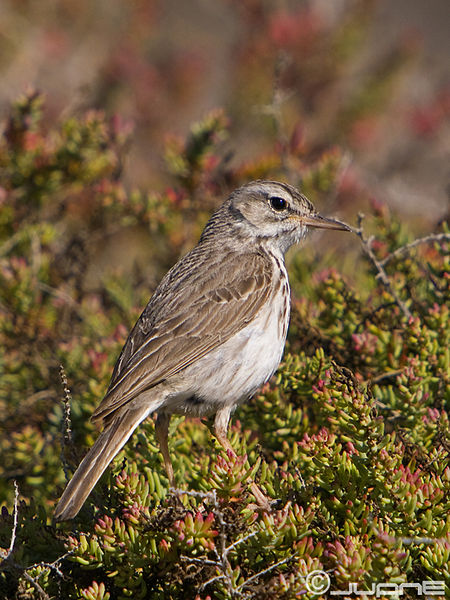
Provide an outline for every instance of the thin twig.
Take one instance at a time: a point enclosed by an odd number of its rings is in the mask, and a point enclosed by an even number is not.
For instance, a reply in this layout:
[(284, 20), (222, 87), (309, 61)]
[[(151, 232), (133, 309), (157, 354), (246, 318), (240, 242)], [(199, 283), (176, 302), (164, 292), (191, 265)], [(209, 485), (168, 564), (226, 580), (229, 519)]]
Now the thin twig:
[(35, 589), (38, 593), (41, 599), (44, 600), (50, 600), (50, 597), (44, 590), (40, 585), (36, 579), (35, 579), (25, 571), (23, 571), (22, 575)]
[(6, 554), (0, 552), (0, 556), (4, 559), (1, 565), (1, 570), (5, 570), (9, 569), (19, 572), (21, 577), (31, 584), (42, 600), (50, 600), (50, 597), (41, 586), (38, 581), (39, 576), (35, 578), (30, 575), (27, 571), (40, 567), (46, 568), (56, 572), (58, 576), (62, 578), (64, 576), (58, 565), (61, 561), (71, 555), (75, 551), (69, 551), (51, 563), (41, 562), (25, 567), (14, 561), (12, 557), (16, 540), (18, 521), (18, 508), (19, 488), (17, 482), (14, 481), (15, 494), (13, 514), (13, 525), (10, 544), (9, 548)]
[(205, 582), (200, 586), (199, 591), (204, 591), (208, 585), (209, 585), (214, 582), (222, 579), (226, 579), (225, 575), (221, 574), (222, 575), (217, 575), (211, 578)]
[(209, 500), (215, 505), (216, 501), (216, 497), (215, 490), (212, 492), (203, 492), (192, 490), (185, 490), (180, 488), (176, 488), (170, 487), (169, 492), (173, 494), (178, 496), (185, 495), (204, 500)]
[(64, 395), (62, 402), (64, 407), (64, 418), (62, 422), (62, 431), (61, 454), (61, 460), (65, 476), (66, 482), (68, 482), (70, 478), (66, 457), (66, 448), (68, 447), (73, 448), (72, 432), (71, 427), (71, 406), (72, 398), (67, 379), (64, 367), (61, 363), (59, 369), (61, 382), (63, 387)]
[(66, 372), (63, 365), (59, 365), (59, 374), (63, 388), (64, 392), (63, 405), (64, 403), (64, 441), (67, 443), (72, 444), (72, 422), (70, 416), (70, 406), (72, 402), (72, 394), (70, 393), (69, 382), (67, 381), (67, 377)]
[(374, 235), (366, 238), (362, 227), (362, 223), (364, 216), (361, 212), (358, 216), (358, 228), (348, 228), (360, 238), (363, 249), (379, 273), (377, 276), (382, 282), (388, 290), (407, 319), (411, 318), (412, 314), (408, 308), (399, 296), (397, 292), (392, 285), (382, 264), (377, 258), (372, 249), (372, 244), (374, 239)]
[(61, 381), (63, 387), (64, 395), (63, 401), (64, 407), (64, 438), (67, 443), (72, 444), (71, 417), (71, 408), (72, 396), (70, 390), (68, 386), (68, 382), (64, 367), (61, 363), (59, 368)]
[(213, 512), (219, 526), (218, 544), (214, 548), (215, 559), (213, 560), (203, 557), (191, 557), (183, 555), (180, 558), (185, 562), (212, 566), (217, 569), (216, 574), (200, 585), (199, 590), (200, 592), (204, 590), (211, 584), (220, 580), (224, 581), (231, 598), (242, 598), (242, 590), (253, 581), (294, 558), (297, 552), (286, 558), (255, 574), (238, 586), (233, 582), (233, 569), (228, 557), (229, 553), (239, 545), (258, 535), (259, 531), (254, 531), (246, 535), (227, 546), (226, 531), (227, 524), (218, 501), (217, 495), (215, 490), (208, 493), (173, 489), (172, 492), (182, 494), (186, 494), (208, 500), (213, 504)]
[(443, 537), (441, 538), (419, 537), (401, 537), (393, 539), (397, 541), (401, 541), (405, 545), (419, 545), (423, 544), (428, 545), (434, 545), (440, 543), (445, 544), (448, 542), (448, 538)]
[[(436, 538), (421, 536), (417, 537), (397, 536), (390, 535), (383, 532), (379, 530), (377, 526), (375, 526), (372, 519), (371, 526), (372, 524), (372, 529), (376, 536), (381, 539), (385, 539), (393, 543), (399, 541), (405, 545), (433, 545), (441, 543), (446, 544), (449, 538), (443, 537)], [(392, 522), (389, 518), (388, 522)]]
[(214, 566), (218, 569), (219, 574), (215, 576), (200, 586), (200, 591), (214, 581), (221, 579), (225, 580), (229, 591), (232, 596), (236, 594), (231, 576), (232, 572), (232, 567), (226, 556), (231, 548), (227, 549), (226, 542), (226, 523), (218, 501), (217, 495), (215, 489), (208, 493), (193, 491), (188, 491), (175, 488), (171, 488), (171, 492), (179, 495), (186, 494), (190, 496), (210, 501), (213, 506), (213, 512), (219, 524), (219, 549), (214, 548), (214, 552), (216, 559), (212, 560), (204, 558), (192, 558), (184, 556), (183, 559), (194, 563), (201, 563)]
[(442, 233), (438, 234), (431, 234), (415, 240), (403, 246), (398, 248), (383, 259), (379, 261), (380, 265), (384, 267), (385, 265), (393, 259), (408, 253), (411, 249), (421, 244), (438, 241), (449, 240), (450, 242), (450, 233)]
[(13, 484), (14, 484), (15, 495), (14, 499), (13, 520), (13, 526), (11, 534), (10, 546), (7, 552), (3, 557), (5, 561), (12, 555), (14, 548), (16, 538), (18, 521), (18, 506), (19, 490), (18, 486), (17, 481), (14, 480)]
[(271, 571), (280, 566), (290, 561), (296, 556), (298, 552), (295, 552), (293, 555), (281, 560), (276, 563), (257, 573), (249, 578), (237, 587), (236, 590), (239, 593), (245, 587), (250, 583), (255, 580)]
[(203, 557), (201, 558), (185, 556), (186, 555), (180, 555), (180, 559), (190, 563), (193, 563), (205, 565), (210, 565), (215, 566), (220, 568), (221, 564), (218, 562), (213, 560), (207, 559)]
[(219, 530), (220, 552), (218, 552), (216, 548), (214, 548), (218, 561), (220, 561), (220, 567), (230, 593), (233, 597), (235, 594), (235, 590), (232, 578), (232, 567), (227, 555), (226, 536), (226, 524), (223, 513), (220, 508), (214, 489), (214, 513), (217, 518), (219, 525)]
[(235, 542), (228, 546), (225, 551), (227, 555), (234, 548), (242, 543), (255, 536), (260, 532), (256, 531), (255, 531), (239, 539)]
[(59, 557), (51, 563), (43, 562), (36, 563), (26, 568), (27, 570), (39, 567), (47, 568), (55, 572), (59, 577), (63, 578), (64, 576), (60, 568), (59, 563), (68, 557), (74, 554), (75, 550), (70, 550), (63, 555)]
[(13, 552), (16, 536), (18, 521), (18, 508), (19, 488), (16, 480), (14, 480), (13, 485), (14, 485), (15, 493), (14, 501), (13, 526), (10, 545), (8, 552), (8, 556)]

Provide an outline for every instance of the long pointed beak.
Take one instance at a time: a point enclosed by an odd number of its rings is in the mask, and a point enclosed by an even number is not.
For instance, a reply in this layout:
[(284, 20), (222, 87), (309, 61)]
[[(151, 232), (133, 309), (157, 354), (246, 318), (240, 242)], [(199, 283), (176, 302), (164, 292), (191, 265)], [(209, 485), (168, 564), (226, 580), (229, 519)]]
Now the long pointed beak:
[(337, 220), (324, 217), (319, 214), (314, 214), (312, 215), (299, 217), (300, 221), (304, 224), (310, 227), (318, 228), (323, 229), (329, 229), (351, 231), (351, 228), (347, 225)]

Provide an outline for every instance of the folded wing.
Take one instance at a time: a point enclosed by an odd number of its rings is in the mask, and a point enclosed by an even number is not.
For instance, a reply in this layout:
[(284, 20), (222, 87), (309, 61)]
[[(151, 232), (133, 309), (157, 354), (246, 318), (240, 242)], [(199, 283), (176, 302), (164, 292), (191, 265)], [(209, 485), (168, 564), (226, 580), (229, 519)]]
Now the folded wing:
[[(199, 245), (170, 271), (164, 278), (130, 334), (117, 362), (107, 394), (93, 415), (93, 419), (110, 419), (115, 411), (146, 390), (178, 373), (225, 342), (249, 323), (274, 292), (274, 283), (272, 275), (272, 261), (266, 255), (255, 252), (242, 263), (242, 256), (238, 253), (224, 253), (220, 261), (209, 258), (208, 250)], [(198, 276), (198, 264), (207, 262), (201, 266), (202, 277)], [(208, 277), (203, 276), (206, 270)]]

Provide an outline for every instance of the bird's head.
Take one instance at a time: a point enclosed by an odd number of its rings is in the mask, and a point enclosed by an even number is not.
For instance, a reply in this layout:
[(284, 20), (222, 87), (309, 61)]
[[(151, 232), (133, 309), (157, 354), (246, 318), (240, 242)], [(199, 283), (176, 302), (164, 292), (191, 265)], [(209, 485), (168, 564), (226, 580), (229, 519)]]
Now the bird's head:
[(307, 198), (293, 187), (288, 184), (263, 180), (251, 182), (235, 190), (222, 208), (229, 212), (238, 228), (244, 228), (247, 234), (276, 245), (283, 253), (292, 245), (299, 242), (303, 238), (310, 227), (324, 229), (349, 230), (348, 226), (336, 220), (321, 216)]

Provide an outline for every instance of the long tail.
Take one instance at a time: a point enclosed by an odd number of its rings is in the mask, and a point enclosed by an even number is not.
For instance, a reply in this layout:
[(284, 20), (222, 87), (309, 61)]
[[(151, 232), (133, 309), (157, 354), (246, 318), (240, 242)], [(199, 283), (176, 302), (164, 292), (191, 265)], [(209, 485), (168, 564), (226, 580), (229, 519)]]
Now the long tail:
[(82, 461), (67, 486), (55, 510), (54, 519), (60, 521), (71, 519), (78, 513), (88, 496), (108, 465), (129, 439), (135, 429), (148, 415), (159, 407), (161, 401), (149, 403), (141, 400), (123, 407), (100, 434), (92, 447)]

